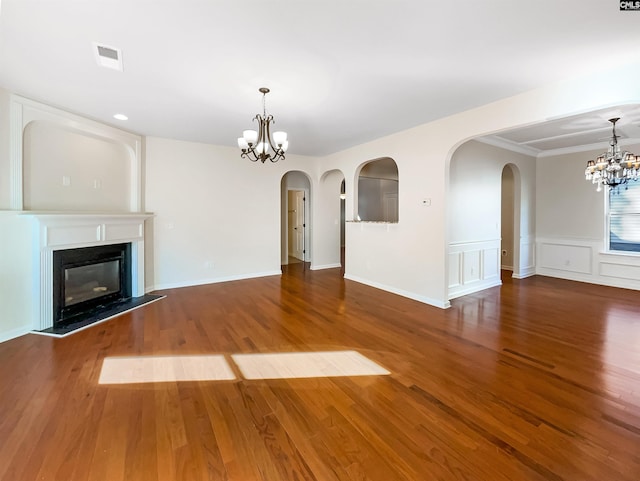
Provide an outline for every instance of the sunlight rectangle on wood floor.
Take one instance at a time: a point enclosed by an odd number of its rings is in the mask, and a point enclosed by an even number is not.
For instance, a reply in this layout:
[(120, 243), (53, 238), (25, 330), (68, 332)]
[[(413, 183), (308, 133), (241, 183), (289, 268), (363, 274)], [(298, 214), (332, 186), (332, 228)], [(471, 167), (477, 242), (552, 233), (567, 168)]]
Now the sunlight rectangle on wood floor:
[(192, 356), (147, 356), (125, 357), (109, 357), (104, 359), (98, 384), (121, 384), (182, 381), (211, 381), (234, 380), (235, 376), (223, 355), (194, 355)]
[(231, 356), (245, 379), (278, 379), (328, 377), (363, 376), (378, 375), (389, 375), (390, 372), (356, 351), (328, 351), (326, 352), (278, 353), (256, 354), (235, 354)]

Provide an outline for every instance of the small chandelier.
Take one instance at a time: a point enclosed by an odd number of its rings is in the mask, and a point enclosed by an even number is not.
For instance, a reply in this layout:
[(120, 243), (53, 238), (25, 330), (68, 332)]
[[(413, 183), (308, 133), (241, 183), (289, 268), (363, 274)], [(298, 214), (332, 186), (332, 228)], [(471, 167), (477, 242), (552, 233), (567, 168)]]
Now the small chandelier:
[(627, 184), (629, 180), (637, 180), (640, 174), (640, 156), (627, 151), (621, 151), (615, 129), (615, 125), (619, 118), (613, 118), (609, 120), (613, 126), (613, 132), (608, 151), (597, 157), (596, 160), (588, 160), (585, 172), (586, 180), (591, 180), (593, 184), (597, 184), (597, 191), (601, 192), (603, 183), (612, 189), (616, 189), (621, 185)]
[(270, 131), (271, 122), (275, 122), (272, 115), (266, 113), (266, 95), (270, 90), (267, 88), (263, 87), (258, 90), (263, 94), (263, 115), (257, 114), (253, 120), (258, 120), (258, 131), (254, 130), (245, 130), (242, 137), (238, 138), (238, 147), (242, 150), (241, 158), (247, 158), (254, 162), (260, 160), (263, 164), (267, 159), (274, 163), (285, 158), (284, 154), (288, 148), (287, 132), (279, 131), (274, 132), (272, 137)]

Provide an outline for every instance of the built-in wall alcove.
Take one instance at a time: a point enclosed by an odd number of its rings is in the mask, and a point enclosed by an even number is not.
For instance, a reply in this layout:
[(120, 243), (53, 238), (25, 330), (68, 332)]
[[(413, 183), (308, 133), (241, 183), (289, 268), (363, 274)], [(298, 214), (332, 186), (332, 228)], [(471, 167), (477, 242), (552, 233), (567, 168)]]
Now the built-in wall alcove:
[(399, 177), (397, 164), (392, 158), (384, 157), (366, 162), (359, 167), (357, 174), (357, 211), (355, 217), (356, 221), (371, 222), (382, 222), (397, 223), (399, 219), (399, 205), (398, 201), (399, 191)]
[(11, 99), (10, 202), (11, 209), (33, 211), (124, 213), (142, 211), (142, 178), (141, 137), (137, 135), (103, 124), (13, 94)]
[(89, 135), (77, 130), (72, 130), (61, 124), (48, 121), (32, 121), (24, 128), (23, 143), (23, 209), (33, 211), (68, 211), (129, 212), (131, 207), (130, 197), (132, 178), (132, 154), (125, 144), (107, 138)]

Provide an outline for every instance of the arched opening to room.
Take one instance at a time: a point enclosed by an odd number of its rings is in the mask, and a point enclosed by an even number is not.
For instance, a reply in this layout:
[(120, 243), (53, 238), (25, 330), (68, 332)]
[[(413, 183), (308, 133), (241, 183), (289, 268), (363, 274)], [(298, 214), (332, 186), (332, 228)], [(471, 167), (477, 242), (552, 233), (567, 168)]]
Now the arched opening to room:
[(399, 189), (399, 179), (397, 163), (391, 158), (383, 157), (363, 163), (360, 167), (357, 176), (357, 194), (356, 212), (354, 218), (359, 221), (368, 222), (384, 222), (397, 223), (399, 219), (399, 205), (398, 201)]
[(307, 174), (299, 171), (290, 171), (283, 176), (281, 182), (281, 265), (300, 262), (309, 262), (311, 258), (311, 238), (309, 234), (311, 223), (311, 183)]
[(341, 251), (344, 246), (345, 198), (344, 188), (345, 178), (343, 173), (336, 169), (324, 173), (320, 179), (315, 197), (314, 224), (313, 236), (314, 240), (314, 253), (311, 268), (318, 269), (344, 267), (341, 257)]
[[(452, 299), (501, 284), (501, 266), (508, 266), (516, 275), (519, 258), (521, 211), (520, 171), (515, 162), (524, 165), (528, 163), (531, 168), (530, 183), (535, 181), (535, 158), (516, 153), (475, 140), (471, 140), (461, 145), (453, 154), (450, 165), (448, 215), (449, 221), (448, 268), (448, 298)], [(528, 208), (533, 210), (533, 205), (529, 203)]]
[(519, 169), (514, 164), (506, 164), (502, 170), (501, 183), (501, 250), (500, 259), (501, 279), (505, 276), (511, 276), (514, 271), (517, 275), (519, 263), (520, 201), (520, 180)]

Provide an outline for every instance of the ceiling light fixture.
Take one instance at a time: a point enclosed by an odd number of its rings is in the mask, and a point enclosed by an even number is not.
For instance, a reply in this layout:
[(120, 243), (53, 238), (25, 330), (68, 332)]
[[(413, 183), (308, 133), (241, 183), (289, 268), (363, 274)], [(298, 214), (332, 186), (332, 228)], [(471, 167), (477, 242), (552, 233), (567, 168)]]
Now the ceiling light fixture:
[(620, 118), (613, 118), (608, 121), (612, 123), (613, 132), (608, 151), (597, 157), (596, 160), (588, 160), (585, 172), (586, 180), (591, 180), (593, 184), (597, 184), (597, 191), (601, 192), (603, 183), (612, 189), (616, 189), (621, 185), (627, 184), (629, 180), (637, 180), (640, 173), (640, 156), (627, 151), (622, 151), (618, 143), (618, 138), (615, 128), (617, 122)]
[(243, 131), (243, 137), (238, 138), (238, 147), (242, 150), (241, 158), (247, 158), (254, 162), (260, 160), (263, 164), (267, 159), (274, 163), (281, 159), (285, 159), (284, 154), (288, 148), (287, 132), (277, 131), (273, 133), (273, 138), (271, 137), (270, 126), (274, 120), (272, 115), (266, 113), (266, 94), (271, 91), (267, 88), (263, 87), (258, 90), (263, 94), (263, 115), (257, 114), (253, 120), (258, 120), (258, 131), (252, 130), (247, 130)]
[(128, 120), (128, 117), (126, 115), (122, 114), (114, 114), (113, 117), (118, 120), (122, 120), (123, 121)]

